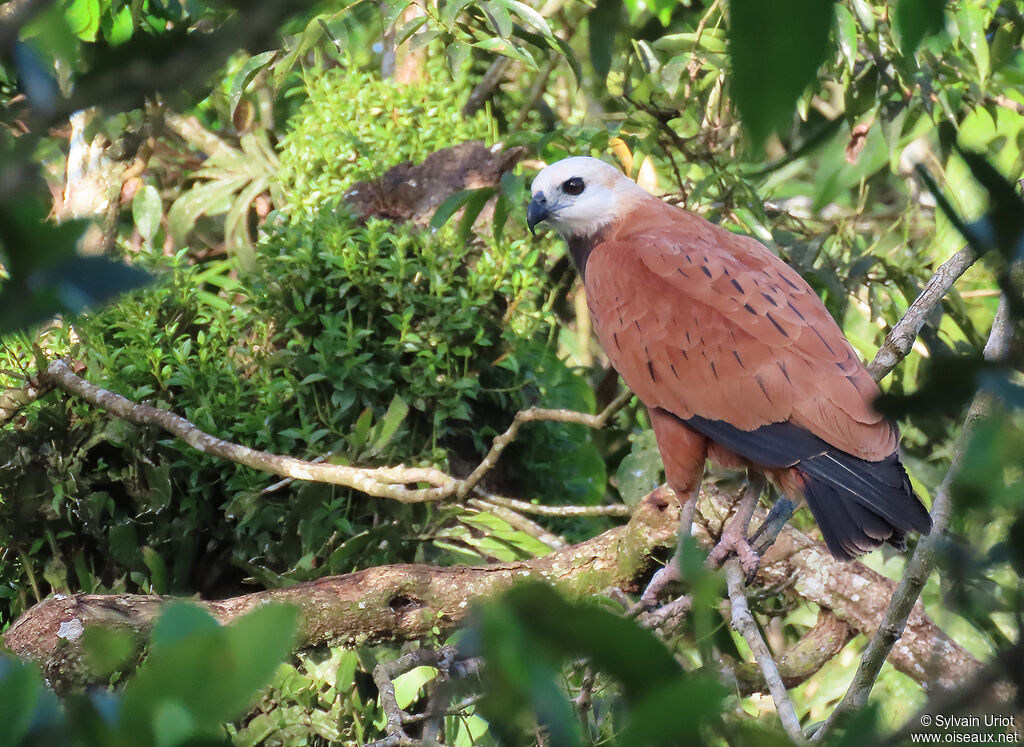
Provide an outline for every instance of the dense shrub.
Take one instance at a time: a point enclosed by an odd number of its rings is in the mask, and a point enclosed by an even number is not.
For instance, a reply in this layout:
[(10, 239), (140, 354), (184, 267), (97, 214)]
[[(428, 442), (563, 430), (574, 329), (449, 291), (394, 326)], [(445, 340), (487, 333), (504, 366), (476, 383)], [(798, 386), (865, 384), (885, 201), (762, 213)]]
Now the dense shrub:
[[(183, 255), (164, 267), (158, 285), (54, 331), (52, 345), (82, 365), (87, 379), (133, 399), (172, 409), (211, 434), (267, 451), (309, 458), (327, 454), (340, 461), (359, 464), (430, 463), (459, 473), (472, 466), (518, 409), (531, 404), (593, 408), (591, 390), (553, 354), (554, 318), (545, 307), (549, 279), (544, 255), (524, 239), (460, 241), (450, 227), (434, 233), (383, 222), (358, 223), (341, 209), (304, 213), (306, 206), (336, 204), (345, 185), (404, 158), (418, 158), (457, 135), (481, 135), (484, 119), (456, 129), (451, 106), (439, 107), (440, 88), (403, 89), (336, 70), (311, 84), (310, 97), (285, 145), (286, 169), (311, 169), (310, 182), (294, 181), (294, 218), (276, 220), (259, 245), (257, 270), (233, 281), (227, 262), (190, 267)], [(16, 552), (22, 563), (4, 565), (1, 592), (11, 598), (0, 625), (48, 590), (134, 590), (228, 594), (248, 575), (268, 584), (342, 571), (387, 560), (446, 559), (432, 544), (406, 540), (427, 537), (439, 514), (429, 507), (407, 507), (327, 485), (292, 483), (264, 493), (276, 478), (202, 455), (157, 429), (132, 426), (56, 393), (26, 412), (19, 427), (0, 446), (0, 543)], [(595, 501), (605, 490), (604, 468), (598, 456), (580, 471), (572, 454), (586, 439), (579, 428), (539, 424), (518, 456), (539, 463), (530, 472), (531, 486), (545, 485), (554, 498)], [(349, 132), (335, 114), (338, 97), (351, 98), (357, 108), (384, 101), (388, 117), (355, 116), (363, 130)], [(363, 146), (355, 164), (340, 158), (356, 136)], [(393, 120), (396, 111), (419, 119), (419, 127)], [(26, 346), (7, 349), (7, 357), (30, 358)], [(394, 125), (414, 137), (393, 137)], [(34, 545), (22, 546), (23, 537), (39, 537)]]

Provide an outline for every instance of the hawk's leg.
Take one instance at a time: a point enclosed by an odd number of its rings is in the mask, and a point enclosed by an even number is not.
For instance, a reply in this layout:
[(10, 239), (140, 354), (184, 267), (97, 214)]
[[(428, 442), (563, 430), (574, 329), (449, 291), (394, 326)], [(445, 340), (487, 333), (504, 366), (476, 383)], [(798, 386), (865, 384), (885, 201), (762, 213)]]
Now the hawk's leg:
[(741, 499), (735, 515), (725, 526), (718, 542), (709, 554), (707, 562), (710, 567), (717, 568), (732, 554), (736, 554), (749, 585), (756, 575), (760, 560), (760, 555), (751, 545), (747, 538), (750, 522), (759, 499), (767, 484), (763, 474), (748, 471), (748, 484)]
[(639, 608), (651, 608), (657, 606), (658, 599), (662, 591), (670, 584), (680, 580), (681, 576), (679, 560), (679, 548), (690, 534), (700, 486), (690, 495), (685, 497), (681, 509), (681, 515), (678, 536), (677, 548), (668, 562), (654, 574), (640, 597)]
[(761, 555), (774, 543), (782, 529), (796, 509), (796, 504), (782, 495), (774, 504), (762, 524), (749, 539), (752, 546), (757, 554)]

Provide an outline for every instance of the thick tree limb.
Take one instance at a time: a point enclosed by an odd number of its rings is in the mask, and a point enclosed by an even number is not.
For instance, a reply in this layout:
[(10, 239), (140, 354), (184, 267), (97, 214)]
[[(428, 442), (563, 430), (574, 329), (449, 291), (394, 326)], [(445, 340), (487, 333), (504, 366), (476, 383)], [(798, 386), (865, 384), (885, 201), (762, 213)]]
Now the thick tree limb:
[[(645, 497), (629, 522), (587, 541), (533, 560), (476, 567), (435, 567), (416, 565), (390, 565), (218, 601), (196, 601), (224, 624), (254, 608), (269, 603), (288, 603), (299, 607), (300, 627), (297, 645), (302, 649), (324, 644), (353, 646), (427, 638), (437, 629), (444, 634), (455, 629), (467, 613), (470, 600), (499, 593), (516, 582), (534, 578), (552, 584), (571, 597), (581, 598), (596, 595), (611, 587), (635, 588), (650, 566), (653, 552), (674, 545), (680, 509), (672, 491), (662, 488)], [(155, 617), (172, 598), (163, 596), (78, 594), (51, 598), (24, 613), (3, 636), (6, 646), (22, 657), (36, 660), (59, 691), (89, 680), (77, 642), (85, 628), (95, 625), (129, 630), (138, 640), (144, 640)]]
[(918, 335), (932, 311), (954, 284), (978, 258), (978, 253), (970, 246), (965, 246), (939, 267), (935, 273), (898, 323), (891, 328), (882, 345), (867, 368), (872, 377), (877, 381), (885, 377), (909, 354)]
[[(418, 640), (432, 635), (435, 627), (444, 635), (459, 626), (473, 599), (501, 592), (518, 580), (537, 579), (553, 584), (572, 597), (589, 597), (614, 588), (639, 589), (655, 564), (651, 555), (675, 546), (680, 509), (673, 493), (662, 488), (641, 501), (629, 523), (592, 539), (534, 560), (477, 567), (385, 566), (215, 602), (197, 602), (225, 623), (259, 605), (274, 601), (298, 605), (301, 619), (298, 646), (353, 645)], [(65, 690), (88, 680), (77, 642), (85, 628), (95, 625), (124, 629), (143, 641), (154, 619), (172, 598), (141, 595), (81, 595), (53, 597), (27, 611), (5, 634), (5, 644), (18, 655), (38, 661), (56, 688)], [(766, 554), (756, 583), (764, 588), (789, 583), (783, 593), (790, 598), (814, 602), (848, 625), (848, 632), (874, 633), (896, 584), (862, 565), (835, 561), (822, 544), (791, 527), (784, 529), (775, 545)], [(891, 658), (896, 668), (923, 684), (949, 686), (968, 677), (981, 665), (935, 626), (918, 606)], [(703, 492), (696, 529), (699, 542), (710, 548), (735, 497), (710, 485)], [(791, 687), (797, 672), (786, 664), (788, 653), (781, 654), (779, 672)], [(756, 682), (743, 692), (761, 690), (764, 684)]]
[[(993, 404), (991, 394), (982, 390), (975, 395), (955, 447), (953, 460), (945, 477), (935, 493), (931, 512), (933, 525), (931, 533), (919, 541), (899, 585), (892, 597), (880, 626), (865, 650), (853, 681), (843, 699), (815, 735), (815, 741), (821, 741), (841, 719), (864, 706), (879, 672), (889, 653), (904, 632), (924, 585), (934, 568), (940, 546), (948, 540), (947, 534), (951, 510), (951, 487), (953, 479), (960, 468), (975, 423), (989, 411)], [(1008, 304), (1004, 295), (998, 308), (984, 353), (987, 361), (1002, 361), (1008, 353), (1013, 334), (1013, 325)], [(944, 686), (952, 687), (955, 681)]]

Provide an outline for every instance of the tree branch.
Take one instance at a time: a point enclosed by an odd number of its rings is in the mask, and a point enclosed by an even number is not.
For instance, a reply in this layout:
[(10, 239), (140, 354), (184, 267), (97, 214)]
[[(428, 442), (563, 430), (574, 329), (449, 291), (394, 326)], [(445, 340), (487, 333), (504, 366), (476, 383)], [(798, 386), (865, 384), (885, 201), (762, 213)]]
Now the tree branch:
[[(945, 477), (935, 493), (931, 512), (933, 525), (931, 533), (919, 541), (909, 562), (899, 585), (892, 597), (880, 626), (862, 655), (860, 664), (852, 682), (843, 699), (813, 737), (814, 741), (821, 741), (844, 717), (864, 706), (881, 668), (897, 640), (901, 637), (923, 587), (934, 568), (940, 546), (947, 541), (948, 526), (951, 511), (950, 498), (952, 481), (960, 468), (976, 422), (991, 410), (993, 403), (991, 394), (983, 390), (975, 395), (955, 446), (954, 457)], [(984, 352), (985, 359), (991, 361), (1003, 360), (1008, 353), (1013, 334), (1013, 327), (1005, 295), (1000, 302)]]
[[(852, 628), (829, 610), (820, 608), (816, 623), (798, 641), (775, 658), (781, 679), (787, 689), (791, 689), (803, 683), (815, 674), (830, 660), (841, 651), (853, 636)], [(736, 661), (722, 654), (722, 673), (739, 694), (745, 696), (764, 691), (765, 680), (759, 668), (749, 663)]]
[[(359, 645), (414, 640), (451, 633), (462, 621), (472, 599), (493, 595), (529, 578), (554, 585), (571, 598), (587, 598), (614, 587), (635, 589), (653, 564), (653, 553), (674, 545), (680, 514), (679, 502), (670, 490), (662, 488), (642, 499), (629, 522), (594, 538), (533, 560), (476, 567), (458, 566), (389, 565), (218, 601), (195, 601), (225, 624), (254, 608), (269, 603), (294, 604), (299, 610), (298, 649), (321, 645)], [(128, 630), (136, 641), (145, 640), (153, 620), (173, 598), (164, 596), (78, 594), (52, 597), (26, 611), (4, 634), (4, 644), (20, 656), (38, 661), (58, 692), (91, 681), (78, 644), (85, 629), (96, 626)]]
[(974, 248), (968, 245), (961, 249), (941, 265), (898, 323), (891, 328), (884, 341), (871, 363), (867, 366), (869, 374), (877, 381), (885, 377), (909, 354), (920, 331), (932, 311), (954, 284), (978, 258), (978, 254)]
[(731, 615), (734, 628), (740, 632), (746, 641), (760, 668), (775, 704), (778, 715), (786, 732), (795, 743), (801, 744), (805, 742), (799, 720), (777, 665), (761, 635), (756, 622), (749, 608), (744, 592), (745, 575), (737, 558), (730, 558), (725, 564), (725, 569), (731, 608)]
[[(122, 396), (97, 386), (76, 375), (65, 361), (57, 359), (51, 362), (39, 376), (39, 385), (31, 392), (37, 397), (55, 386), (124, 420), (140, 425), (157, 425), (201, 452), (279, 476), (351, 487), (371, 496), (392, 499), (403, 503), (436, 502), (454, 496), (464, 498), (497, 463), (503, 451), (516, 438), (523, 422), (548, 421), (580, 424), (598, 429), (633, 396), (626, 390), (597, 415), (567, 410), (531, 408), (517, 413), (507, 431), (495, 438), (491, 450), (468, 478), (462, 481), (434, 468), (397, 466), (393, 467), (364, 468), (298, 459), (257, 450), (212, 436), (177, 414), (147, 405), (137, 404)], [(608, 515), (628, 514), (629, 508), (607, 510)], [(407, 485), (426, 482), (430, 488), (411, 488)], [(6, 408), (6, 396), (0, 402)]]
[[(859, 562), (837, 561), (824, 545), (793, 527), (786, 527), (764, 555), (754, 584), (761, 588), (781, 587), (785, 597), (794, 601), (812, 602), (829, 611), (849, 626), (851, 633), (874, 635), (884, 616), (887, 604), (896, 592), (898, 584)], [(912, 612), (905, 633), (892, 650), (890, 660), (894, 667), (925, 687), (953, 688), (980, 667), (979, 662), (961, 646), (951, 639), (929, 619), (921, 606), (917, 605)], [(699, 512), (694, 525), (696, 538), (703, 548), (710, 548), (714, 545), (733, 502), (733, 495), (717, 490), (705, 490), (698, 506)], [(767, 512), (759, 507), (754, 514), (755, 523), (763, 521)]]
[(381, 707), (386, 717), (386, 737), (368, 744), (363, 747), (432, 747), (437, 744), (437, 740), (427, 735), (418, 739), (411, 737), (405, 730), (405, 725), (426, 719), (433, 719), (437, 714), (428, 713), (423, 716), (414, 716), (401, 709), (398, 705), (394, 682), (397, 677), (421, 666), (435, 667), (438, 671), (435, 686), (441, 685), (451, 678), (461, 678), (476, 673), (480, 664), (480, 659), (460, 659), (454, 646), (443, 646), (437, 649), (418, 649), (393, 660), (379, 664), (374, 669), (372, 677), (378, 688)]
[(625, 389), (600, 413), (595, 415), (574, 411), (536, 408), (532, 408), (518, 412), (507, 430), (502, 434), (494, 438), (491, 449), (481, 462), (456, 490), (457, 497), (463, 497), (478, 484), (483, 477), (495, 466), (502, 453), (515, 439), (522, 425), (527, 422), (542, 421), (582, 424), (591, 428), (601, 428), (610, 417), (629, 402), (633, 395), (631, 391)]
[(7, 424), (25, 407), (48, 393), (53, 386), (29, 379), (24, 386), (6, 388), (0, 391), (0, 426)]
[[(663, 488), (642, 499), (629, 522), (587, 541), (530, 561), (474, 567), (384, 566), (220, 601), (196, 601), (224, 624), (259, 605), (274, 602), (295, 604), (301, 613), (298, 649), (326, 645), (359, 645), (416, 640), (452, 632), (461, 622), (474, 598), (496, 594), (520, 580), (534, 579), (553, 584), (576, 599), (643, 586), (655, 564), (654, 555), (675, 546), (681, 508), (673, 492)], [(172, 598), (142, 595), (93, 595), (55, 596), (26, 611), (5, 633), (5, 644), (18, 655), (38, 661), (58, 691), (90, 681), (78, 643), (83, 631), (92, 626), (125, 629), (138, 641), (144, 641), (154, 619)], [(823, 544), (788, 526), (766, 553), (756, 582), (762, 588), (780, 587), (788, 598), (816, 603), (849, 626), (845, 634), (873, 634), (883, 616), (885, 602), (893, 593), (897, 584), (856, 562), (835, 561)], [(893, 665), (920, 683), (951, 687), (975, 673), (981, 665), (933, 624), (918, 606), (911, 616), (906, 634), (893, 650)], [(702, 546), (711, 547), (734, 497), (710, 484), (704, 488), (695, 532)], [(788, 665), (789, 653), (780, 657), (779, 671), (784, 680), (799, 673)], [(752, 682), (749, 691), (759, 690), (760, 682)], [(765, 512), (759, 509), (754, 518), (763, 520)], [(676, 611), (684, 614), (688, 599)], [(737, 672), (740, 683), (751, 681)]]

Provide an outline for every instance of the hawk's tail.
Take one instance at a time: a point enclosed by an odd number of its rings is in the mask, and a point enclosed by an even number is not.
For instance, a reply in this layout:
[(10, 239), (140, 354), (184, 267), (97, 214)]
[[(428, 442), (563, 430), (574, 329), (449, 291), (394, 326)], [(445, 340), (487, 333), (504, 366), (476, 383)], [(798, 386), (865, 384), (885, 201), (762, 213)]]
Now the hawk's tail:
[(860, 459), (837, 449), (829, 449), (824, 453), (802, 460), (794, 468), (801, 478), (807, 503), (832, 554), (839, 559), (851, 559), (887, 543), (904, 550), (907, 532), (915, 530), (927, 535), (931, 528), (930, 515), (914, 492), (909, 479), (895, 452), (885, 459), (875, 462)]

